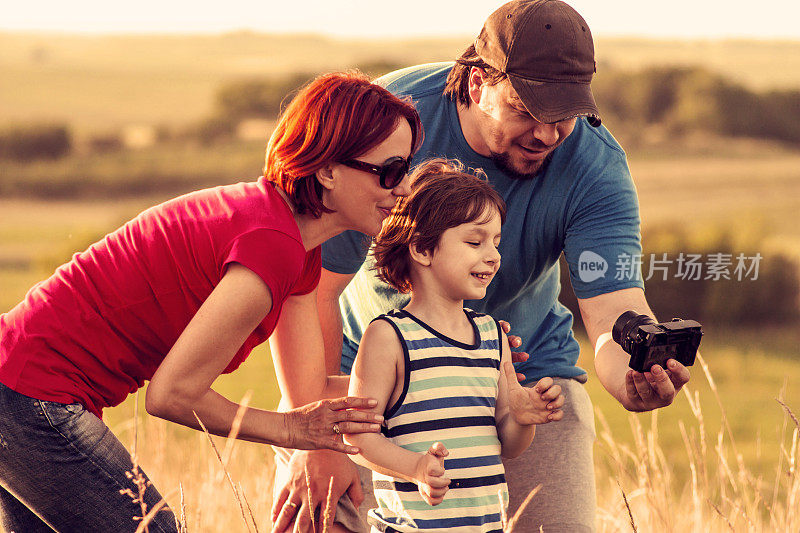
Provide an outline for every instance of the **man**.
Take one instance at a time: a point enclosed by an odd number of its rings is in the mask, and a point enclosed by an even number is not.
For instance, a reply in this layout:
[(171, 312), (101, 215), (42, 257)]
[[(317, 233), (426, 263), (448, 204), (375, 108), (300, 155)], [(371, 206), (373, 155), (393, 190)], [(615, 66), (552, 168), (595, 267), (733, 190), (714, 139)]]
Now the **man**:
[[(520, 520), (525, 531), (578, 532), (595, 530), (595, 499), (592, 447), (595, 436), (591, 403), (582, 385), (587, 379), (585, 371), (575, 366), (580, 348), (571, 332), (572, 316), (557, 300), (560, 291), (558, 259), (563, 251), (588, 337), (594, 346), (596, 374), (605, 388), (629, 411), (645, 411), (669, 405), (690, 374), (677, 360), (640, 375), (627, 367), (629, 357), (611, 338), (612, 323), (626, 310), (652, 315), (644, 295), (640, 268), (614, 274), (618, 263), (641, 253), (638, 202), (623, 150), (601, 123), (590, 85), (595, 69), (593, 41), (587, 24), (577, 12), (559, 0), (517, 0), (504, 5), (490, 16), (474, 44), (455, 62), (410, 67), (384, 76), (380, 81), (393, 93), (411, 96), (421, 116), (426, 136), (415, 162), (436, 156), (458, 159), (471, 168), (481, 168), (508, 205), (508, 218), (502, 229), (501, 266), (483, 301), (466, 302), (467, 307), (510, 322), (524, 353), (517, 354), (517, 371), (524, 376), (523, 383), (532, 386), (540, 377), (553, 376), (566, 397), (564, 420), (539, 427), (532, 447), (520, 457), (505, 463), (510, 495), (510, 516), (533, 489), (542, 485)], [(323, 274), (317, 291), (330, 373), (338, 367), (340, 352), (342, 369), (349, 373), (362, 331), (374, 316), (404, 304), (406, 299), (379, 282), (364, 261), (366, 251), (364, 235), (343, 234), (323, 246)], [(362, 517), (374, 502), (369, 498), (360, 510)]]

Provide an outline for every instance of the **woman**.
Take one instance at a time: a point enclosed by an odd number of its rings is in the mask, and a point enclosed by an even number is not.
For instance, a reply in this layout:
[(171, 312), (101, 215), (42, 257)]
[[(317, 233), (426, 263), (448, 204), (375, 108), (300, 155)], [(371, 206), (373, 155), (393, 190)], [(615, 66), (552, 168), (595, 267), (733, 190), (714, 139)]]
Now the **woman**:
[[(151, 208), (59, 268), (53, 276), (32, 288), (23, 301), (0, 319), (0, 516), (7, 531), (134, 531), (141, 508), (119, 490), (133, 487), (124, 473), (132, 468), (130, 455), (100, 419), (103, 408), (115, 405), (150, 379), (145, 408), (154, 415), (197, 429), (196, 414), (213, 434), (227, 435), (239, 406), (209, 388), (219, 374), (234, 371), (255, 347), (269, 337), (284, 400), (299, 408), (284, 413), (247, 409), (238, 438), (299, 449), (325, 448), (354, 454), (358, 450), (342, 443), (340, 433), (378, 431), (381, 418), (349, 408), (374, 406), (372, 400), (340, 397), (347, 393), (346, 379), (326, 378), (314, 293), (320, 273), (319, 244), (348, 228), (375, 235), (399, 196), (406, 194), (408, 161), (421, 140), (420, 122), (413, 108), (359, 74), (327, 74), (309, 84), (287, 108), (268, 144), (264, 176), (259, 180), (195, 192)], [(157, 514), (150, 531), (175, 531), (175, 518), (169, 511)], [(302, 342), (307, 347), (305, 359), (282, 357), (282, 346)], [(144, 498), (150, 509), (162, 498), (152, 486)]]

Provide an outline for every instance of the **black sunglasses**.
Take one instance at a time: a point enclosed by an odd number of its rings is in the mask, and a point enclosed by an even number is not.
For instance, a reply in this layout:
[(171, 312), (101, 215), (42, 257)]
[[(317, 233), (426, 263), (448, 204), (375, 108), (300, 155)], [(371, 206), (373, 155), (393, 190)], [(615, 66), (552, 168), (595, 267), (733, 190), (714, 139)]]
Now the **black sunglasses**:
[(379, 182), (381, 187), (387, 189), (393, 189), (401, 183), (408, 171), (411, 163), (411, 158), (406, 159), (398, 156), (391, 158), (382, 166), (378, 166), (355, 159), (351, 159), (339, 162), (341, 164), (354, 169), (371, 173), (379, 176)]

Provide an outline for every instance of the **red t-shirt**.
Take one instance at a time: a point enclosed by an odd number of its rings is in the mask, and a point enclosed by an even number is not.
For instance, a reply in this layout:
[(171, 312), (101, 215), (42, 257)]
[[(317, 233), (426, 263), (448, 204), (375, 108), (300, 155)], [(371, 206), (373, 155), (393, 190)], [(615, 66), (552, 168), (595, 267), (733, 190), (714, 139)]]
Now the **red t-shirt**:
[(269, 287), (273, 301), (271, 311), (247, 339), (223, 372), (234, 371), (257, 345), (266, 340), (273, 331), (287, 296), (305, 294), (315, 289), (320, 277), (320, 248), (306, 252), (291, 211), (272, 184), (263, 178), (257, 181), (196, 191), (149, 209), (57, 269), (51, 277), (33, 287), (22, 302), (0, 318), (0, 382), (22, 394), (40, 399), (65, 403), (79, 402), (99, 417), (103, 407), (114, 406), (149, 380), (195, 313), (221, 279), (229, 263), (238, 262), (259, 275)]

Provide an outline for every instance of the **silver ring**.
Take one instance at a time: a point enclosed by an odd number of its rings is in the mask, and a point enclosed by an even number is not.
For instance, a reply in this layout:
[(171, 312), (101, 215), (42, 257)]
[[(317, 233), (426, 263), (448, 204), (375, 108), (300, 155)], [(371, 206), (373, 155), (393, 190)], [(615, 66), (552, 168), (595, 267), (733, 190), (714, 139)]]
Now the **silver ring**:
[(298, 508), (298, 504), (294, 502), (288, 501), (287, 500), (287, 505), (296, 510)]
[(340, 429), (337, 423), (334, 423), (333, 426), (333, 432), (338, 435), (342, 434), (341, 433)]

